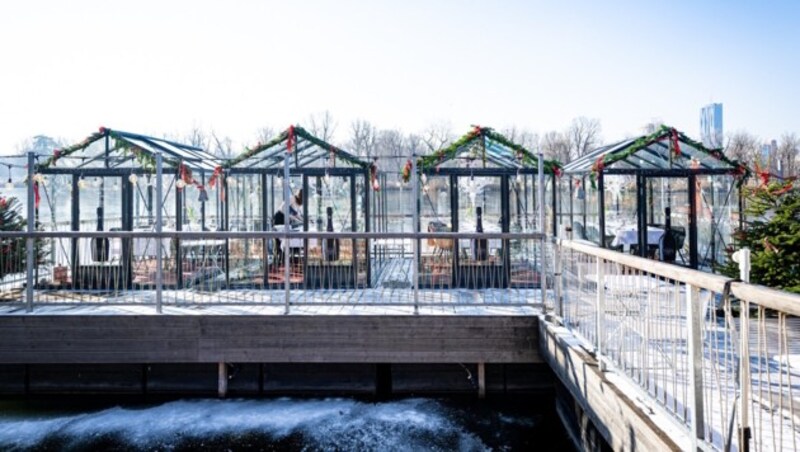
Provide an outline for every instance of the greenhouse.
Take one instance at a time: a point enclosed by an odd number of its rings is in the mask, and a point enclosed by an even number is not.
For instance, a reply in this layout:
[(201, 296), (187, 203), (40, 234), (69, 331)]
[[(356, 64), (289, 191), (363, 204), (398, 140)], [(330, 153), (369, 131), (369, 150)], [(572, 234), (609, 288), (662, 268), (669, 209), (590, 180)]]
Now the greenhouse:
[[(102, 127), (79, 143), (69, 147), (54, 150), (52, 155), (36, 164), (34, 177), (35, 211), (37, 228), (44, 231), (156, 231), (157, 209), (161, 209), (163, 231), (206, 230), (217, 228), (222, 215), (219, 190), (212, 190), (218, 164), (217, 159), (203, 149), (162, 139)], [(149, 237), (127, 238), (48, 238), (46, 264), (36, 267), (38, 285), (56, 289), (93, 290), (118, 290), (151, 288), (155, 285), (156, 257), (160, 252), (163, 257), (163, 282), (166, 287), (182, 287), (206, 268), (218, 265), (223, 249), (219, 242), (215, 249), (201, 241), (164, 239), (159, 242)], [(162, 200), (156, 196), (156, 157), (159, 153), (163, 157)], [(200, 259), (198, 249), (208, 250), (209, 254)]]
[[(377, 176), (376, 166), (314, 136), (301, 127), (293, 125), (271, 141), (248, 149), (225, 165), (227, 193), (225, 208), (226, 228), (231, 231), (284, 231), (288, 224), (290, 232), (370, 232), (369, 192)], [(229, 245), (228, 279), (232, 287), (240, 286), (274, 288), (282, 287), (287, 278), (283, 268), (287, 258), (290, 266), (289, 281), (294, 287), (339, 289), (370, 286), (369, 245), (367, 239), (324, 239), (311, 237), (307, 238), (275, 239), (231, 239)], [(288, 175), (288, 187), (283, 183)]]
[(726, 259), (726, 249), (731, 243), (731, 234), (740, 221), (739, 189), (749, 173), (745, 166), (726, 157), (721, 150), (707, 148), (671, 127), (662, 126), (654, 133), (601, 147), (566, 165), (559, 187), (561, 201), (557, 219), (559, 226), (570, 226), (574, 238), (588, 240), (601, 246), (696, 268), (711, 268)]
[[(554, 208), (556, 204), (555, 179), (561, 169), (555, 161), (546, 161), (543, 168), (546, 182), (545, 210), (547, 219), (541, 225), (537, 213), (537, 190), (538, 170), (537, 157), (522, 146), (511, 141), (491, 128), (474, 126), (472, 130), (449, 146), (418, 159), (417, 167), (421, 187), (418, 205), (420, 213), (419, 230), (430, 232), (475, 232), (479, 233), (542, 232), (555, 228)], [(483, 239), (428, 239), (421, 244), (420, 263), (420, 283), (422, 287), (494, 288), (517, 287), (531, 287), (538, 284), (537, 255), (532, 241), (521, 239), (510, 240), (497, 238)], [(408, 167), (405, 172), (406, 179), (409, 173)]]

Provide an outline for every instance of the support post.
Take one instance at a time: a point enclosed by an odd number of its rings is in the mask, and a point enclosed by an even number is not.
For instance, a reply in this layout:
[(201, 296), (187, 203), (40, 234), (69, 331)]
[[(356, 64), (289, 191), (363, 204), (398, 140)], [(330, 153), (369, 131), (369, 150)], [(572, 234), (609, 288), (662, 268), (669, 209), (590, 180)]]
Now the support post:
[(226, 363), (222, 362), (218, 362), (218, 398), (224, 398), (227, 396), (228, 386), (228, 371)]
[(32, 233), (34, 232), (35, 210), (34, 187), (34, 152), (28, 152), (27, 161), (28, 175), (27, 198), (27, 231), (28, 235), (26, 238), (26, 312), (33, 312), (34, 282), (34, 243)]
[(596, 359), (601, 371), (605, 371), (605, 365), (602, 359), (602, 351), (605, 344), (605, 278), (604, 259), (597, 257), (596, 262), (597, 287), (596, 306), (596, 329), (595, 333), (596, 339)]
[(289, 245), (290, 219), (290, 199), (291, 195), (290, 186), (290, 166), (289, 154), (288, 149), (284, 157), (283, 180), (284, 216), (284, 239), (282, 245), (284, 248), (283, 252), (284, 264), (284, 278), (285, 300), (285, 309), (284, 314), (289, 314), (290, 310), (290, 249)]
[(415, 316), (419, 314), (419, 265), (420, 253), (419, 249), (420, 243), (419, 235), (420, 231), (419, 216), (419, 182), (417, 170), (416, 153), (412, 154), (412, 166), (411, 175), (413, 203), (413, 231), (416, 233), (412, 243), (412, 249), (413, 253), (412, 266), (414, 312)]
[(561, 239), (559, 238), (554, 245), (555, 249), (555, 267), (554, 272), (555, 308), (556, 314), (560, 320), (564, 318), (563, 299), (563, 288), (562, 286), (563, 282), (562, 278), (563, 268), (563, 248), (561, 245)]
[(155, 230), (157, 234), (155, 241), (157, 250), (156, 257), (155, 293), (156, 299), (156, 307), (157, 313), (162, 313), (163, 291), (163, 267), (162, 246), (164, 242), (162, 237), (163, 229), (163, 210), (162, 205), (163, 199), (163, 157), (160, 152), (155, 155), (156, 161), (156, 203)]
[(541, 243), (540, 276), (540, 286), (542, 306), (545, 306), (546, 300), (547, 285), (546, 282), (547, 278), (546, 269), (546, 237), (545, 214), (544, 206), (545, 192), (544, 163), (543, 154), (539, 151), (537, 162), (538, 168), (537, 191), (538, 222), (539, 226), (539, 232), (542, 233)]
[(482, 362), (477, 363), (478, 383), (478, 399), (485, 399), (486, 395), (486, 379), (485, 364), (486, 363)]
[(702, 361), (703, 357), (702, 343), (702, 323), (704, 318), (703, 307), (699, 299), (699, 287), (687, 285), (686, 290), (686, 308), (688, 353), (689, 361), (689, 377), (690, 389), (688, 402), (691, 412), (692, 450), (699, 450), (699, 444), (704, 440), (704, 414)]
[[(740, 332), (739, 381), (739, 431), (738, 429), (739, 451), (748, 451), (750, 435), (749, 416), (751, 382), (750, 378), (751, 374), (749, 346), (749, 301), (742, 299), (740, 303)], [(739, 264), (740, 278), (744, 283), (750, 283), (750, 248), (744, 247), (732, 255), (733, 260)]]

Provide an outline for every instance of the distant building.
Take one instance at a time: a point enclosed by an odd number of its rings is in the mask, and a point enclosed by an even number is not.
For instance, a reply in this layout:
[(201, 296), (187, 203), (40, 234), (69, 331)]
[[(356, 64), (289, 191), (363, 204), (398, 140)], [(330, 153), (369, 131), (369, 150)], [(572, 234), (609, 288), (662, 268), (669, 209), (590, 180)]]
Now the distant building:
[(782, 163), (777, 151), (778, 151), (777, 141), (773, 139), (771, 142), (763, 144), (761, 148), (760, 162), (759, 163), (763, 169), (768, 169), (770, 172), (779, 176), (783, 176), (783, 172)]
[(700, 133), (702, 142), (705, 147), (712, 149), (721, 149), (723, 146), (723, 115), (721, 103), (712, 103), (702, 108), (700, 116)]

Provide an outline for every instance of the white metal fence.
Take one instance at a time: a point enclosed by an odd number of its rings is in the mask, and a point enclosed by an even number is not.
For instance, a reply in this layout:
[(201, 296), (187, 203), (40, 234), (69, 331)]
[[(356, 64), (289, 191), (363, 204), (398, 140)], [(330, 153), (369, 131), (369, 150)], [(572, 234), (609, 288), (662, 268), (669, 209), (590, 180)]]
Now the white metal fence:
[(573, 241), (560, 241), (556, 250), (555, 289), (555, 312), (565, 326), (582, 338), (607, 369), (623, 375), (638, 387), (642, 396), (663, 411), (695, 441), (697, 447), (724, 450), (797, 450), (800, 437), (800, 400), (796, 399), (800, 385), (800, 296), (714, 275), (624, 254)]

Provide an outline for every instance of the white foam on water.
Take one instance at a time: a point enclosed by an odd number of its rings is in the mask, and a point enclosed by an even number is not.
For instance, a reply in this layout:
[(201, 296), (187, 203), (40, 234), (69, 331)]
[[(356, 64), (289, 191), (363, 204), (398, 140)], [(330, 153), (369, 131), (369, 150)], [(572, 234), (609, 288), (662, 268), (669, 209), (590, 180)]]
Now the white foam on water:
[(268, 400), (183, 400), (140, 409), (116, 407), (93, 413), (34, 419), (22, 419), (0, 414), (0, 449), (24, 449), (33, 447), (49, 438), (57, 438), (67, 447), (73, 447), (94, 438), (113, 436), (137, 448), (171, 449), (187, 439), (198, 440), (226, 435), (260, 433), (276, 440), (295, 434), (300, 435), (309, 449), (370, 450), (486, 450), (490, 449), (474, 434), (466, 431), (451, 415), (448, 409), (436, 401), (427, 399), (410, 399), (391, 402), (369, 403), (346, 399), (326, 399), (308, 400), (283, 398)]

